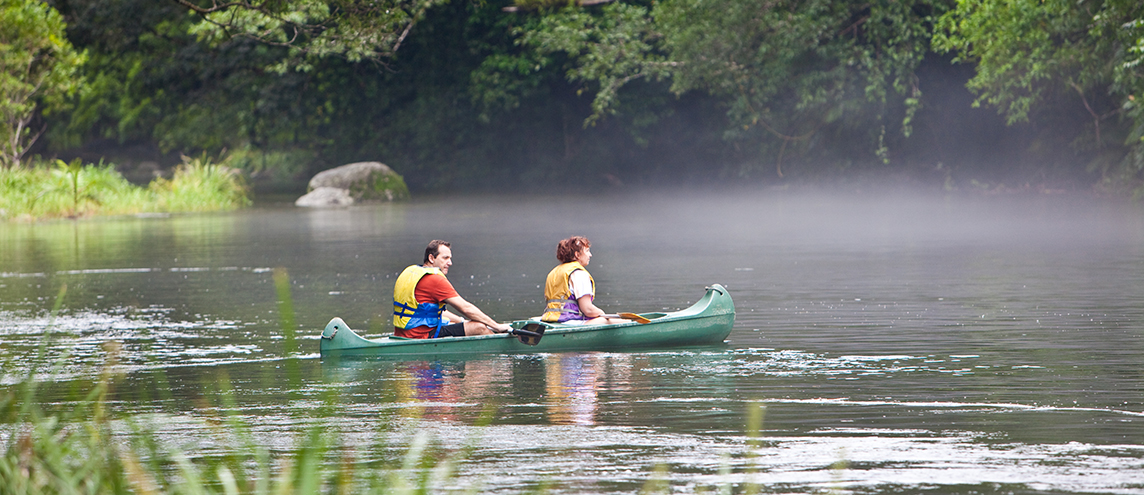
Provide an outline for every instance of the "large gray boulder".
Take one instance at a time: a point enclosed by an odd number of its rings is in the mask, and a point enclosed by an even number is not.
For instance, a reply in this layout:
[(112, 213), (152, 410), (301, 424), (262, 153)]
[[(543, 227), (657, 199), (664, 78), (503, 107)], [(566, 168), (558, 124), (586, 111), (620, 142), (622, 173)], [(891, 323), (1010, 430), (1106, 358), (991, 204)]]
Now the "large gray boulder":
[(347, 189), (328, 187), (318, 187), (296, 200), (295, 205), (302, 207), (343, 207), (352, 205), (354, 200)]
[[(359, 162), (345, 165), (321, 172), (314, 176), (308, 184), (308, 194), (296, 201), (297, 206), (347, 206), (356, 202), (391, 201), (408, 199), (410, 195), (403, 177), (384, 164), (377, 162)], [(333, 191), (323, 189), (343, 190), (345, 194), (339, 194)]]
[(357, 201), (383, 200), (388, 201), (409, 198), (409, 193), (403, 178), (386, 165), (379, 162), (359, 162), (345, 165), (321, 172), (314, 176), (309, 183), (310, 191), (319, 187), (330, 187), (346, 189), (350, 191), (350, 195)]

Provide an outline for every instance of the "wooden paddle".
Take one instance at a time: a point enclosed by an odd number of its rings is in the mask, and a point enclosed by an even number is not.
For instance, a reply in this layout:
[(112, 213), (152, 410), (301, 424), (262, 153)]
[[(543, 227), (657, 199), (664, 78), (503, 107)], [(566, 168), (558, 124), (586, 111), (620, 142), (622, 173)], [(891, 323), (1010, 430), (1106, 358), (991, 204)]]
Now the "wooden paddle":
[(637, 314), (628, 312), (624, 312), (616, 314), (607, 314), (603, 316), (610, 317), (616, 317), (635, 321), (641, 324), (645, 324), (650, 323), (651, 320), (647, 318)]

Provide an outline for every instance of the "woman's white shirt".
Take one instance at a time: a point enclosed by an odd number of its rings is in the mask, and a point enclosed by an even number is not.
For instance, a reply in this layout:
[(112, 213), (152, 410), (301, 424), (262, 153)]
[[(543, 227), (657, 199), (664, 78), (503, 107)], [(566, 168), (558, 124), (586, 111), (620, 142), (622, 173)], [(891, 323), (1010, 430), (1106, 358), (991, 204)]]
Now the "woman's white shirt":
[(592, 288), (592, 281), (590, 275), (584, 270), (579, 270), (579, 269), (572, 272), (569, 277), (570, 288), (573, 295), (573, 298), (577, 300), (586, 295), (595, 297)]

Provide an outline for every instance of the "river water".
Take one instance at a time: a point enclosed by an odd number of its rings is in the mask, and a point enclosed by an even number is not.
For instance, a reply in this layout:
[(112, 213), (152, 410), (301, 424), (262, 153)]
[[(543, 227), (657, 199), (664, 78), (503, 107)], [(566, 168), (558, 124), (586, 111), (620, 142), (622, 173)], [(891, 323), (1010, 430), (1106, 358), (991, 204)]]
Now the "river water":
[[(930, 194), (796, 194), (779, 190), (694, 194), (612, 194), (574, 197), (504, 196), (423, 199), (409, 203), (314, 211), (270, 202), (242, 212), (0, 225), (0, 362), (6, 387), (38, 368), (48, 401), (70, 401), (68, 391), (99, 378), (110, 341), (121, 344), (113, 408), (152, 419), (161, 440), (196, 455), (216, 455), (230, 447), (207, 422), (223, 407), (219, 389), (232, 389), (230, 409), (248, 426), (259, 445), (288, 452), (317, 419), (334, 424), (346, 449), (367, 466), (396, 466), (420, 431), (445, 450), (476, 446), (455, 477), (441, 486), (495, 493), (637, 493), (655, 484), (670, 492), (868, 493), (1144, 493), (1144, 206), (1061, 196), (968, 198)], [(734, 329), (724, 346), (646, 351), (519, 355), (440, 360), (321, 360), (317, 335), (333, 315), (369, 337), (388, 331), (394, 275), (419, 259), (428, 239), (452, 241), (455, 264), (448, 276), (462, 295), (499, 321), (533, 317), (542, 310), (542, 288), (558, 240), (574, 233), (591, 238), (598, 305), (608, 311), (666, 311), (687, 307), (713, 282), (727, 286), (737, 305)], [(287, 274), (297, 334), (286, 330), (273, 278), (276, 268)], [(757, 431), (749, 418), (759, 410), (764, 414)]]

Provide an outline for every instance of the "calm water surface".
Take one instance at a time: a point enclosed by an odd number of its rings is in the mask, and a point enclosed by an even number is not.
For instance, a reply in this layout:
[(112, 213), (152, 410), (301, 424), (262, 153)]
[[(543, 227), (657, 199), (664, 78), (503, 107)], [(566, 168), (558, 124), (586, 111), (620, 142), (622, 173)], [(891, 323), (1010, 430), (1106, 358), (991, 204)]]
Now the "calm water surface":
[[(165, 441), (204, 456), (226, 451), (231, 444), (203, 424), (220, 409), (220, 382), (233, 387), (235, 410), (263, 446), (288, 451), (317, 418), (334, 423), (348, 449), (365, 462), (396, 466), (418, 431), (451, 450), (473, 442), (478, 446), (451, 486), (515, 494), (546, 486), (549, 493), (637, 493), (650, 481), (665, 479), (672, 492), (746, 491), (752, 483), (763, 493), (1144, 493), (1144, 207), (1059, 197), (967, 199), (905, 195), (800, 195), (778, 192), (614, 196), (547, 199), (507, 195), (317, 211), (272, 204), (237, 213), (0, 226), (0, 359), (5, 387), (35, 368), (67, 358), (44, 376), (47, 400), (67, 400), (69, 390), (98, 378), (109, 341), (122, 344), (114, 407), (151, 418)], [(412, 361), (322, 360), (316, 353), (320, 329), (335, 315), (366, 335), (379, 335), (389, 328), (393, 279), (434, 237), (452, 241), (455, 263), (449, 276), (461, 294), (500, 321), (539, 315), (544, 277), (554, 264), (555, 242), (573, 233), (591, 237), (598, 305), (609, 311), (663, 311), (687, 307), (713, 282), (727, 286), (736, 302), (736, 325), (725, 346), (649, 351), (530, 355)], [(289, 273), (300, 351), (291, 359), (272, 276), (278, 267)], [(747, 414), (755, 403), (766, 408), (757, 447), (751, 448)], [(66, 284), (61, 311), (52, 319), (51, 307)]]

